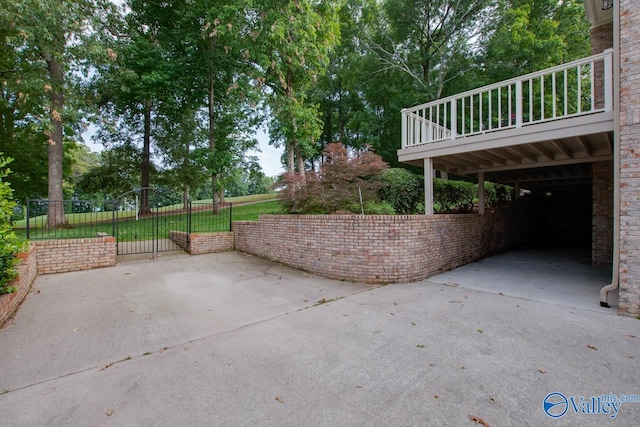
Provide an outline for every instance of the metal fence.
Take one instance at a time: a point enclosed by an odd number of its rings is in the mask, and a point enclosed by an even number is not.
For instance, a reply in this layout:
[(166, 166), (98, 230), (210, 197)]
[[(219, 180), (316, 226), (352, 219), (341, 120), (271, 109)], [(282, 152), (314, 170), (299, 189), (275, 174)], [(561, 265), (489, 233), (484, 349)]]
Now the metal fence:
[[(25, 219), (14, 223), (14, 230), (30, 240), (89, 238), (104, 235), (115, 236), (119, 245), (129, 242), (168, 239), (170, 231), (203, 232), (222, 232), (231, 230), (232, 214), (232, 204), (223, 204), (208, 202), (194, 202), (170, 204), (157, 202), (153, 199), (147, 212), (141, 213), (135, 197), (128, 197), (115, 200), (96, 201), (88, 200), (75, 200), (53, 201), (45, 199), (27, 199), (25, 207)], [(48, 223), (48, 212), (64, 212), (67, 224), (52, 226)]]

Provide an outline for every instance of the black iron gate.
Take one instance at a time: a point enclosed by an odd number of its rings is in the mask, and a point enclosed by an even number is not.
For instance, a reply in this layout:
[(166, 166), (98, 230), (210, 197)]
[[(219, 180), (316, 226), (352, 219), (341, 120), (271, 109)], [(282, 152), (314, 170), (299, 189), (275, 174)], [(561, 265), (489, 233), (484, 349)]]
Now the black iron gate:
[(117, 208), (115, 214), (115, 234), (117, 242), (117, 254), (122, 255), (151, 253), (155, 257), (158, 253), (183, 249), (169, 237), (172, 231), (187, 232), (189, 220), (189, 202), (184, 200), (182, 194), (175, 191), (161, 188), (141, 188), (132, 190), (119, 196), (117, 200)]

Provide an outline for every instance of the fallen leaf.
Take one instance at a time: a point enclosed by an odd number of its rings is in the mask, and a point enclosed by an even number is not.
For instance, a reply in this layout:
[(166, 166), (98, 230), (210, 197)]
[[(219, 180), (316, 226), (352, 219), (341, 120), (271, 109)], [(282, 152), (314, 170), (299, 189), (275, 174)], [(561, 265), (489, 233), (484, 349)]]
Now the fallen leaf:
[(76, 332), (80, 330), (82, 328), (80, 327), (73, 329), (72, 332)]
[(546, 374), (547, 372), (547, 370), (543, 369), (539, 369), (539, 372), (543, 374)]
[(497, 403), (497, 399), (493, 394), (492, 396), (491, 394), (490, 399), (493, 403)]
[(626, 357), (627, 358), (632, 359), (635, 357), (631, 355), (628, 355), (624, 357)]
[(483, 330), (481, 329), (477, 329), (477, 332), (482, 333), (483, 333)]
[(132, 273), (126, 272), (125, 271), (124, 275), (129, 275)]
[(284, 402), (283, 398), (279, 395), (278, 394), (275, 398), (276, 401), (280, 403), (284, 403)]
[(416, 326), (416, 323), (412, 322), (411, 323), (412, 326)]
[(595, 346), (589, 345), (587, 345), (588, 348), (594, 350), (598, 350)]
[(637, 338), (637, 336), (632, 334), (628, 334), (627, 337), (632, 338)]
[(114, 415), (113, 414), (114, 411), (111, 409), (108, 410), (104, 413), (108, 416)]
[(390, 313), (390, 315), (395, 316), (395, 314), (394, 313)]
[(361, 389), (363, 389), (365, 387), (361, 385), (356, 385), (356, 388)]
[(36, 293), (36, 294), (40, 294), (41, 292), (41, 290), (37, 290)]
[(424, 345), (423, 344), (419, 344), (415, 346), (418, 348), (422, 348), (420, 349), (424, 348)]
[(88, 294), (83, 294), (82, 297), (86, 297), (87, 295)]
[(470, 415), (470, 420), (482, 425), (485, 427), (490, 427), (490, 426), (487, 421), (480, 417), (472, 415)]
[(395, 301), (394, 300), (393, 305), (397, 306), (399, 304), (397, 303), (399, 302)]
[(438, 394), (434, 395), (434, 399), (438, 399), (440, 397), (437, 395)]

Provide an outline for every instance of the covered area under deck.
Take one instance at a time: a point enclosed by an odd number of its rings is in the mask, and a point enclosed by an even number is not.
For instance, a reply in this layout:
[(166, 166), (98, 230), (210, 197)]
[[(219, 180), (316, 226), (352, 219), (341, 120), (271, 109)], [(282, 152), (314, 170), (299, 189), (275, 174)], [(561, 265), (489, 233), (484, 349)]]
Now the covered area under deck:
[[(531, 223), (532, 246), (486, 259), (437, 276), (429, 280), (447, 284), (456, 283), (460, 286), (585, 308), (599, 308), (600, 290), (612, 281), (614, 133), (612, 50), (598, 55), (408, 109), (403, 110), (403, 144), (397, 155), (401, 162), (424, 167), (426, 203), (426, 215), (433, 214), (433, 181), (436, 171), (471, 177), (479, 182), (486, 181), (514, 186), (514, 198), (527, 198), (536, 219)], [(479, 185), (479, 214), (485, 214), (483, 185)], [(617, 296), (607, 298), (614, 307)]]
[[(606, 267), (593, 267), (591, 263), (591, 251), (575, 247), (536, 246), (532, 245), (489, 257), (429, 278), (429, 282), (486, 292), (583, 309), (613, 313), (612, 308), (601, 307), (598, 302), (601, 288), (609, 283), (611, 278), (611, 269)], [(617, 309), (617, 290), (611, 297), (612, 302), (611, 307)]]

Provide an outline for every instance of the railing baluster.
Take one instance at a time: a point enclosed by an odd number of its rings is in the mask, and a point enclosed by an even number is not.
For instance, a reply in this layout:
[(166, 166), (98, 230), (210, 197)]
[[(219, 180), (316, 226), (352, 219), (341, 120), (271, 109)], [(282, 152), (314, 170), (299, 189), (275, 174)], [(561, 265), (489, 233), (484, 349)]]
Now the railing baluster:
[(576, 69), (577, 71), (577, 112), (580, 113), (582, 112), (582, 84), (581, 71), (581, 67), (579, 64)]
[(567, 69), (565, 69), (564, 71), (563, 69), (564, 79), (564, 116), (568, 115), (568, 78)]
[(451, 100), (451, 138), (452, 140), (456, 139), (457, 135), (457, 98), (456, 100), (455, 98)]

